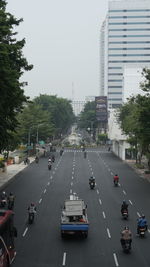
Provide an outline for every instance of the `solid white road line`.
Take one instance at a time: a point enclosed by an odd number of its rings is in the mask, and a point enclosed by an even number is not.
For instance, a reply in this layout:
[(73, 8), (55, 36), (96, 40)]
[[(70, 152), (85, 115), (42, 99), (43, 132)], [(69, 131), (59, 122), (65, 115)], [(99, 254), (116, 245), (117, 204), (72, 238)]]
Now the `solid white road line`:
[(108, 228), (107, 229), (107, 233), (109, 238), (111, 238), (110, 232)]
[(42, 201), (42, 197), (39, 201), (39, 205)]
[(114, 252), (113, 255), (116, 267), (120, 266), (119, 265), (116, 254)]
[(104, 210), (102, 213), (105, 220), (106, 216)]
[(99, 190), (97, 188), (97, 194), (99, 194)]
[(73, 179), (74, 179), (73, 175), (72, 178)]
[(133, 204), (131, 200), (130, 199), (129, 202), (132, 206)]
[(113, 172), (111, 172), (111, 175), (113, 175)]
[(45, 188), (44, 193), (45, 194), (47, 190)]
[(73, 186), (73, 182), (71, 182), (71, 186)]
[(25, 236), (28, 230), (28, 227), (27, 227), (24, 232), (23, 234), (23, 238)]
[(137, 213), (138, 217), (140, 217), (140, 213), (138, 211)]
[(50, 182), (48, 182), (47, 184), (49, 187), (50, 183)]
[(121, 185), (119, 182), (118, 184), (119, 188)]
[(63, 261), (62, 266), (65, 266), (66, 262), (66, 252), (64, 252), (63, 257)]
[(100, 205), (102, 205), (102, 202), (100, 198), (99, 201)]
[(123, 194), (126, 195), (125, 189), (124, 191), (123, 189)]

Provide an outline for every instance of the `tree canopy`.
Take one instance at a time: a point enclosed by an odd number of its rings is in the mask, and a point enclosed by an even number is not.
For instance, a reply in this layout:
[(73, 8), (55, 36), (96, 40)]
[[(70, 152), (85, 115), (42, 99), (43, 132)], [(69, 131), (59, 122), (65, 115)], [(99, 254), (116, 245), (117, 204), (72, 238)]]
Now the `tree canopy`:
[(74, 116), (71, 104), (69, 100), (57, 97), (58, 96), (45, 95), (41, 95), (35, 98), (32, 103), (28, 104), (24, 109), (23, 112), (18, 115), (19, 124), (18, 131), (18, 136), (23, 143), (26, 144), (28, 141), (29, 132), (30, 134), (30, 142), (34, 143), (38, 141), (36, 139), (37, 137), (37, 131), (38, 133), (38, 139), (44, 140), (51, 139), (60, 135), (66, 133), (68, 129), (74, 121)]
[(14, 27), (18, 26), (23, 19), (17, 19), (11, 14), (6, 12), (6, 0), (1, 0), (0, 3), (0, 95), (1, 93), (0, 102), (0, 131), (1, 135), (0, 142), (0, 150), (7, 149), (11, 141), (11, 137), (13, 140), (14, 131), (18, 123), (16, 116), (18, 112), (22, 110), (24, 104), (28, 99), (24, 94), (23, 88), (25, 84), (24, 82), (20, 83), (20, 78), (25, 71), (31, 70), (33, 66), (28, 64), (27, 60), (23, 57), (22, 50), (25, 44), (25, 39), (21, 40), (22, 41), (17, 41), (16, 36), (17, 32), (14, 31)]
[(124, 133), (128, 135), (129, 137), (129, 142), (137, 148), (149, 158), (150, 154), (150, 70), (148, 69), (143, 69), (143, 75), (145, 79), (140, 85), (141, 89), (147, 93), (143, 95), (138, 94), (137, 96), (129, 98), (127, 103), (123, 104), (120, 108), (119, 115), (118, 120), (119, 118), (120, 125)]
[(84, 110), (80, 113), (78, 121), (78, 125), (79, 127), (87, 130), (88, 128), (92, 129), (90, 128), (96, 128), (97, 123), (96, 119), (95, 110), (95, 101), (91, 101), (93, 102), (87, 102), (85, 105)]

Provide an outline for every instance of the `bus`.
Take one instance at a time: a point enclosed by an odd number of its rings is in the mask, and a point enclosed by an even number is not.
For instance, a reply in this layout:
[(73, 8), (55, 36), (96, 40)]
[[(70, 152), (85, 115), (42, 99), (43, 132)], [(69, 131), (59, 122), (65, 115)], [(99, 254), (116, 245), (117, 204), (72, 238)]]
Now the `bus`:
[(14, 240), (15, 237), (17, 237), (17, 231), (15, 227), (13, 222), (14, 212), (11, 210), (0, 210), (0, 267), (9, 267), (13, 261), (16, 255)]

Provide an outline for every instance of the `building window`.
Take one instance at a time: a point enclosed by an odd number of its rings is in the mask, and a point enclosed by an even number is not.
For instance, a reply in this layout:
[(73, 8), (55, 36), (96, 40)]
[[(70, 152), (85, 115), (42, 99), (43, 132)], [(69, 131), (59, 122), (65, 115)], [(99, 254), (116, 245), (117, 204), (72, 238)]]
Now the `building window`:
[(150, 37), (150, 35), (110, 35), (107, 37), (112, 38), (121, 38), (124, 37), (122, 38), (131, 37)]
[(122, 82), (122, 80), (114, 80), (110, 79), (110, 80), (107, 81), (109, 82)]
[(150, 29), (149, 28), (143, 29), (145, 28), (141, 29), (109, 29), (109, 31), (150, 31)]
[(112, 61), (108, 61), (108, 63), (150, 63), (150, 60), (122, 60), (114, 61), (116, 60)]
[(115, 19), (128, 18), (150, 18), (150, 16), (109, 16), (109, 19)]
[(146, 25), (144, 24), (150, 24), (150, 22), (111, 22), (107, 24), (110, 25), (144, 25), (142, 24)]
[(136, 57), (139, 56), (146, 56), (147, 57), (148, 56), (149, 58), (150, 54), (114, 54), (112, 55), (107, 55), (110, 57), (115, 57), (128, 56), (128, 57), (133, 56), (133, 57), (136, 56)]
[(108, 88), (120, 88), (121, 90), (122, 86), (108, 86)]
[(108, 48), (108, 50), (150, 50), (150, 47), (140, 47), (134, 48), (136, 47), (132, 48), (128, 48), (125, 47), (121, 48)]
[(145, 44), (150, 43), (150, 41), (123, 41), (119, 42), (107, 42), (110, 44)]
[(109, 12), (143, 12), (150, 11), (150, 9), (125, 9), (121, 10), (109, 10)]

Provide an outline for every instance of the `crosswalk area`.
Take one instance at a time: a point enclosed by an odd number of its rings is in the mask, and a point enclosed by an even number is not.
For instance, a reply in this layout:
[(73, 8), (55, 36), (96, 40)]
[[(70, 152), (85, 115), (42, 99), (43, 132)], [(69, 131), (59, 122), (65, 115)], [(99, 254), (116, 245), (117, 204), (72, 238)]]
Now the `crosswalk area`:
[[(109, 151), (105, 150), (86, 150), (87, 153), (111, 153)], [(81, 150), (71, 149), (67, 149), (69, 150), (64, 150), (64, 154), (66, 152), (67, 153), (72, 152), (75, 153), (73, 152), (79, 153), (83, 153), (85, 152)]]

